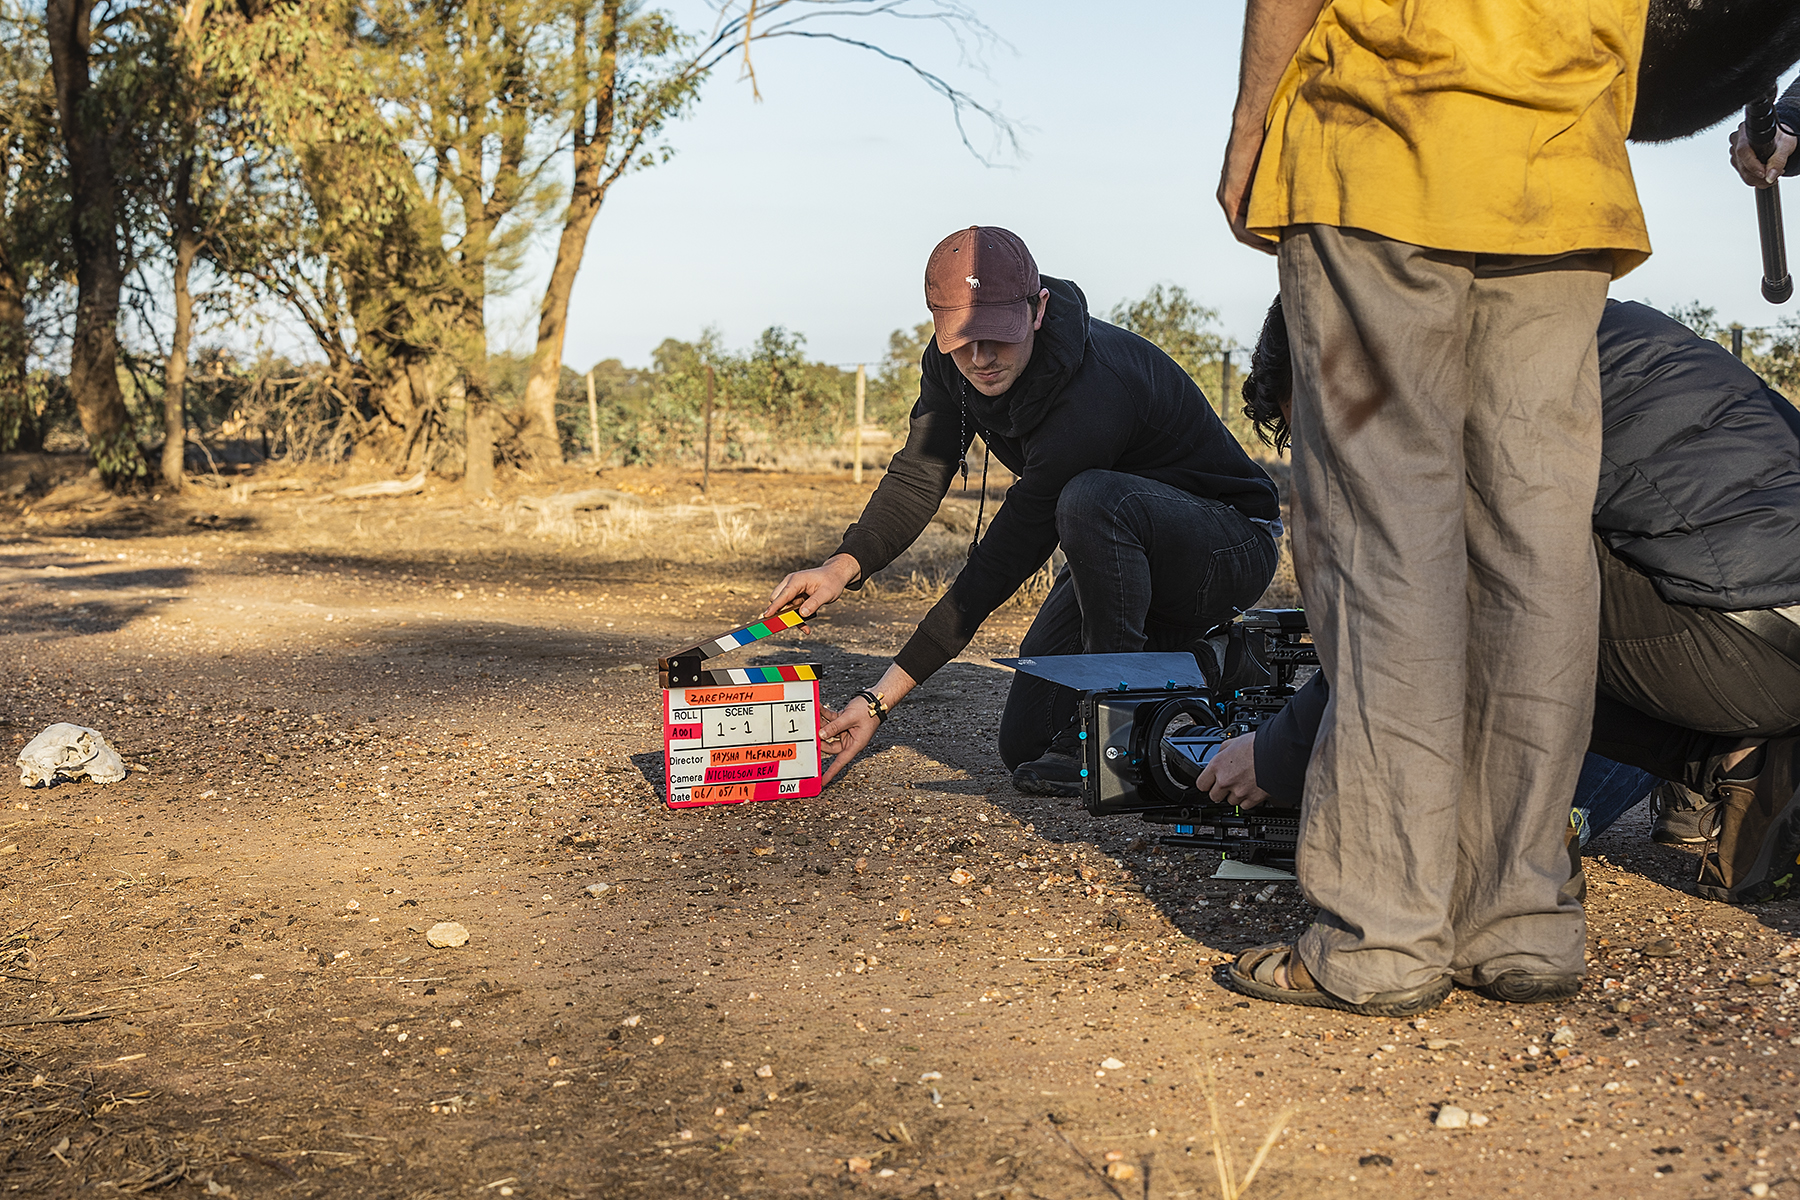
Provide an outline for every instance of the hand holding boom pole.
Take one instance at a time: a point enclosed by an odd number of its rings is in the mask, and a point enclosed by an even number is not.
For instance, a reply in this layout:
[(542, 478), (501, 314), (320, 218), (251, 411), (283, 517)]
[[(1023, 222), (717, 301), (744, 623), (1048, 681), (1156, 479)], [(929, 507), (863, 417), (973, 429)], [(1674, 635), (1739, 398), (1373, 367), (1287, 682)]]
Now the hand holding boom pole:
[[(1763, 263), (1762, 294), (1767, 301), (1774, 304), (1785, 303), (1793, 294), (1793, 284), (1786, 262), (1785, 239), (1778, 181), (1765, 188), (1758, 188), (1755, 192)], [(1767, 162), (1775, 150), (1776, 118), (1775, 109), (1776, 87), (1772, 84), (1747, 106), (1745, 112), (1745, 131), (1752, 150), (1761, 161)]]

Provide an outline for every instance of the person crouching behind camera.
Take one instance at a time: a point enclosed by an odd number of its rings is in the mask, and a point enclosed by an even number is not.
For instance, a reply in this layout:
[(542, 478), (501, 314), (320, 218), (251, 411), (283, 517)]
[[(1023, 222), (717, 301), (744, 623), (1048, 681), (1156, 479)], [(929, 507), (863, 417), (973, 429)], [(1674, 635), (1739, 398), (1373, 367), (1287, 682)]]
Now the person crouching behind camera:
[[(1277, 489), (1225, 428), (1192, 378), (1155, 344), (1093, 317), (1078, 285), (1041, 275), (1024, 241), (1005, 229), (975, 226), (943, 238), (927, 260), (925, 290), (936, 333), (921, 360), (921, 381), (907, 440), (839, 548), (818, 567), (789, 574), (776, 588), (765, 617), (793, 604), (804, 618), (862, 584), (906, 550), (934, 517), (976, 437), (1019, 478), (947, 593), (928, 613), (880, 679), (861, 691), (820, 732), (834, 759), (823, 779), (828, 783), (870, 742), (880, 721), (912, 690), (962, 651), (982, 623), (1061, 547), (1068, 559), (1019, 648), (1021, 656), (1197, 649), (1210, 629), (1256, 601), (1274, 574), (1280, 530)], [(1075, 691), (1021, 674), (1014, 677), (1000, 724), (999, 752), (1019, 789), (1039, 794), (1079, 795)]]
[[(1662, 779), (1689, 787), (1704, 798), (1699, 841), (1714, 843), (1702, 860), (1697, 892), (1713, 900), (1767, 900), (1790, 889), (1800, 857), (1800, 605), (1800, 413), (1725, 349), (1646, 305), (1611, 302), (1598, 327), (1603, 467), (1593, 517), (1602, 584), (1597, 695), (1588, 758), (1574, 802), (1596, 834)], [(1214, 801), (1252, 807), (1267, 801), (1297, 807), (1329, 690), (1321, 674), (1257, 731), (1226, 742), (1197, 783)], [(1247, 414), (1270, 446), (1286, 445), (1290, 379), (1285, 322), (1278, 299), (1269, 312), (1243, 388)]]

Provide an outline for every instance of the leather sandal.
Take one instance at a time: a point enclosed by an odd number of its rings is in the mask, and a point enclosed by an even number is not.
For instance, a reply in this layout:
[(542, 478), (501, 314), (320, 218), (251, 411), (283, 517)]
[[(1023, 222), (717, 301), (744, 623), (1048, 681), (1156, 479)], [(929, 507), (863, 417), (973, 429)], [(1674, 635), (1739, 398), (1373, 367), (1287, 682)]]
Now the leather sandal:
[[(1399, 1018), (1415, 1016), (1438, 1006), (1452, 990), (1450, 975), (1413, 988), (1375, 994), (1366, 1001), (1357, 1004), (1340, 998), (1322, 989), (1310, 975), (1292, 944), (1274, 943), (1246, 950), (1231, 966), (1226, 977), (1233, 990), (1255, 998), (1275, 1002), (1330, 1009), (1368, 1016)], [(1278, 979), (1278, 973), (1285, 965), (1287, 976), (1285, 987)]]

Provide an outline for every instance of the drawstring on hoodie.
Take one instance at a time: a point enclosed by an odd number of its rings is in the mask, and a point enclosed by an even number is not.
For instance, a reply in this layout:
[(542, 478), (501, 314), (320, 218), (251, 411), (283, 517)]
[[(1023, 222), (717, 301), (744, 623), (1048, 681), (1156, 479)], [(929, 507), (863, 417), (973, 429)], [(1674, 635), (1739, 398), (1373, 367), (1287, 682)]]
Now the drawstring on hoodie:
[[(965, 378), (959, 385), (959, 445), (963, 449), (958, 463), (964, 490), (966, 494), (968, 474), (967, 451), (969, 441), (967, 436), (968, 412), (966, 395), (968, 384)], [(984, 453), (977, 521), (968, 552), (970, 560), (977, 547), (985, 514), (985, 499), (990, 449), (984, 436)]]
[(988, 467), (989, 451), (984, 437), (984, 454), (980, 498), (978, 504), (978, 515), (976, 527), (969, 548), (969, 555), (971, 559), (979, 541), (985, 510), (985, 497)]

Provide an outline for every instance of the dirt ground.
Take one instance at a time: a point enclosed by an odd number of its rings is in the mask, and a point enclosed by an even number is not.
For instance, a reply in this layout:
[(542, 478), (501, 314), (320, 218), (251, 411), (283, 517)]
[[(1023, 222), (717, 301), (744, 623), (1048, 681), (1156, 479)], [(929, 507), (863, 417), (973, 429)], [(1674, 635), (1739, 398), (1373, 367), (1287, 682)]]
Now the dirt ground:
[[(1730, 908), (1688, 896), (1693, 855), (1653, 845), (1638, 811), (1590, 847), (1589, 983), (1570, 1004), (1510, 1008), (1461, 992), (1426, 1020), (1398, 1023), (1246, 1003), (1217, 981), (1235, 951), (1299, 929), (1307, 914), (1295, 888), (1215, 882), (1204, 856), (1162, 851), (1133, 820), (1092, 821), (1076, 805), (1015, 794), (990, 749), (1008, 674), (987, 660), (1014, 650), (1032, 609), (1012, 604), (886, 725), (872, 752), (819, 800), (666, 812), (654, 658), (750, 619), (785, 565), (825, 554), (868, 492), (845, 478), (716, 473), (705, 498), (693, 473), (630, 471), (509, 481), (500, 501), (471, 506), (447, 483), (394, 499), (337, 499), (341, 477), (273, 469), (171, 501), (107, 499), (68, 460), (0, 459), (0, 740), (15, 749), (55, 720), (98, 727), (134, 767), (125, 783), (6, 789), (0, 821), (0, 1189), (40, 1197), (110, 1194), (372, 1197), (1211, 1197), (1219, 1194), (1214, 1131), (1238, 1178), (1277, 1128), (1250, 1195), (1800, 1197), (1796, 903)], [(818, 663), (829, 703), (874, 680), (968, 536), (953, 511), (917, 557), (798, 637), (761, 642), (744, 661)], [(604, 510), (554, 514), (525, 500), (600, 485), (639, 497)], [(467, 927), (466, 946), (433, 950), (423, 932), (441, 920)], [(1433, 1124), (1445, 1104), (1474, 1114), (1464, 1129)]]

